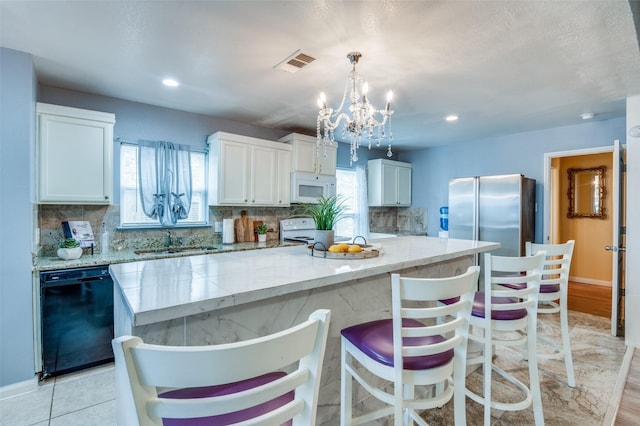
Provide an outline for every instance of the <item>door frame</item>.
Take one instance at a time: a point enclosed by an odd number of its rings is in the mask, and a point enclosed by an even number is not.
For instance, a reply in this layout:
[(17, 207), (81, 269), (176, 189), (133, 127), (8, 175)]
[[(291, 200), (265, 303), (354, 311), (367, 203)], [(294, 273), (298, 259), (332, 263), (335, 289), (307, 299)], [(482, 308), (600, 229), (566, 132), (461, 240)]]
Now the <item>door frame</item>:
[[(552, 159), (557, 158), (578, 156), (594, 154), (609, 153), (614, 154), (615, 148), (615, 144), (611, 144), (613, 145), (596, 147), (544, 153), (544, 177), (543, 200), (543, 242), (547, 245), (550, 241), (550, 233), (551, 213), (550, 209), (551, 199), (551, 175), (552, 171), (551, 166)], [(612, 276), (612, 315), (611, 320), (618, 315), (613, 310), (617, 302), (613, 297), (617, 297), (617, 283), (613, 282), (613, 276)], [(610, 215), (618, 215), (621, 207), (614, 204), (614, 211)], [(612, 323), (612, 334), (615, 335), (614, 329), (616, 325)], [(612, 228), (612, 241), (614, 231)]]

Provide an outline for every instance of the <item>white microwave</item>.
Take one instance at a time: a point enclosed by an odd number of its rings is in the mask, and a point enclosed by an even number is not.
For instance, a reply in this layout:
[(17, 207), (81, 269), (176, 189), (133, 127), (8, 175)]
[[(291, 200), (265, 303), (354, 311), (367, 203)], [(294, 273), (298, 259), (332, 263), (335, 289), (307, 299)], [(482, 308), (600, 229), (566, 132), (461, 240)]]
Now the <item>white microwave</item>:
[(321, 175), (317, 175), (312, 173), (294, 172), (291, 175), (291, 203), (316, 203), (318, 197), (323, 196), (328, 197), (336, 195), (336, 180), (335, 176)]

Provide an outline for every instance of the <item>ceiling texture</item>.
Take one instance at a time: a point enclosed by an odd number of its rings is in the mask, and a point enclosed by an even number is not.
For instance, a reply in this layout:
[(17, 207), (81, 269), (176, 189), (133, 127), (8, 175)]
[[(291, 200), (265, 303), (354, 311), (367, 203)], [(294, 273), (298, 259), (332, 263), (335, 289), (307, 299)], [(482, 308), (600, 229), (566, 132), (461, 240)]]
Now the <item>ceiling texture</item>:
[[(415, 149), (579, 123), (581, 113), (595, 113), (595, 121), (625, 116), (625, 97), (640, 94), (640, 55), (638, 39), (638, 1), (617, 0), (601, 1), (325, 1), (116, 1), (0, 0), (0, 46), (32, 54), (39, 83), (284, 130), (315, 134), (318, 93), (324, 90), (330, 107), (338, 107), (351, 66), (346, 55), (353, 50), (363, 53), (357, 68), (370, 87), (369, 98), (376, 107), (383, 108), (385, 92), (394, 90), (392, 127), (395, 148)], [(295, 73), (285, 72), (275, 66), (298, 50), (316, 59)], [(181, 82), (180, 87), (168, 88), (160, 83), (169, 76)], [(460, 115), (458, 122), (444, 122), (448, 113)]]

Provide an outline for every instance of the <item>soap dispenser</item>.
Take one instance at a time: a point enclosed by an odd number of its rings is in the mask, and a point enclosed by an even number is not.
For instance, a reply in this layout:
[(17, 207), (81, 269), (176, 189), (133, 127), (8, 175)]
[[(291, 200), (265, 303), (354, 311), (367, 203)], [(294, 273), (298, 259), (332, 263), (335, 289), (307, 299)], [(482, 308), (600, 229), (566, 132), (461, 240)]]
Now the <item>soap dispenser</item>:
[(102, 255), (104, 255), (108, 254), (110, 250), (109, 245), (109, 234), (106, 228), (106, 226), (104, 222), (102, 224), (102, 231), (100, 243), (100, 250)]

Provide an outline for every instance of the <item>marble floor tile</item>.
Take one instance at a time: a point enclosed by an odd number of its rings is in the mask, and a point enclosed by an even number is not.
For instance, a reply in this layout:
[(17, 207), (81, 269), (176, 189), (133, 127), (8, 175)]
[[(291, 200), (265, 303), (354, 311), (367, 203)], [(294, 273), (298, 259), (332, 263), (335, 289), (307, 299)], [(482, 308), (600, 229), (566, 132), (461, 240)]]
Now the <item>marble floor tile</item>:
[[(538, 360), (545, 424), (555, 426), (590, 426), (601, 425), (618, 375), (625, 349), (624, 338), (610, 336), (610, 321), (606, 318), (570, 311), (569, 316), (570, 335), (576, 382), (576, 388), (570, 388), (567, 384), (564, 361), (560, 359)], [(500, 347), (496, 351), (495, 363), (523, 382), (528, 383), (528, 364), (523, 360), (520, 351)], [(534, 425), (532, 408), (516, 412), (502, 412), (498, 410), (492, 410), (492, 426)], [(428, 410), (422, 415), (432, 426), (453, 424), (453, 404), (451, 400), (442, 409)], [(546, 315), (539, 318), (539, 332), (551, 338), (556, 332), (559, 340), (559, 317), (555, 315)], [(467, 426), (483, 425), (483, 406), (467, 399), (466, 408)], [(503, 401), (510, 401), (514, 396), (511, 387), (506, 386), (493, 374), (493, 398)], [(482, 386), (482, 370), (476, 370), (467, 377), (467, 387), (479, 391)]]

